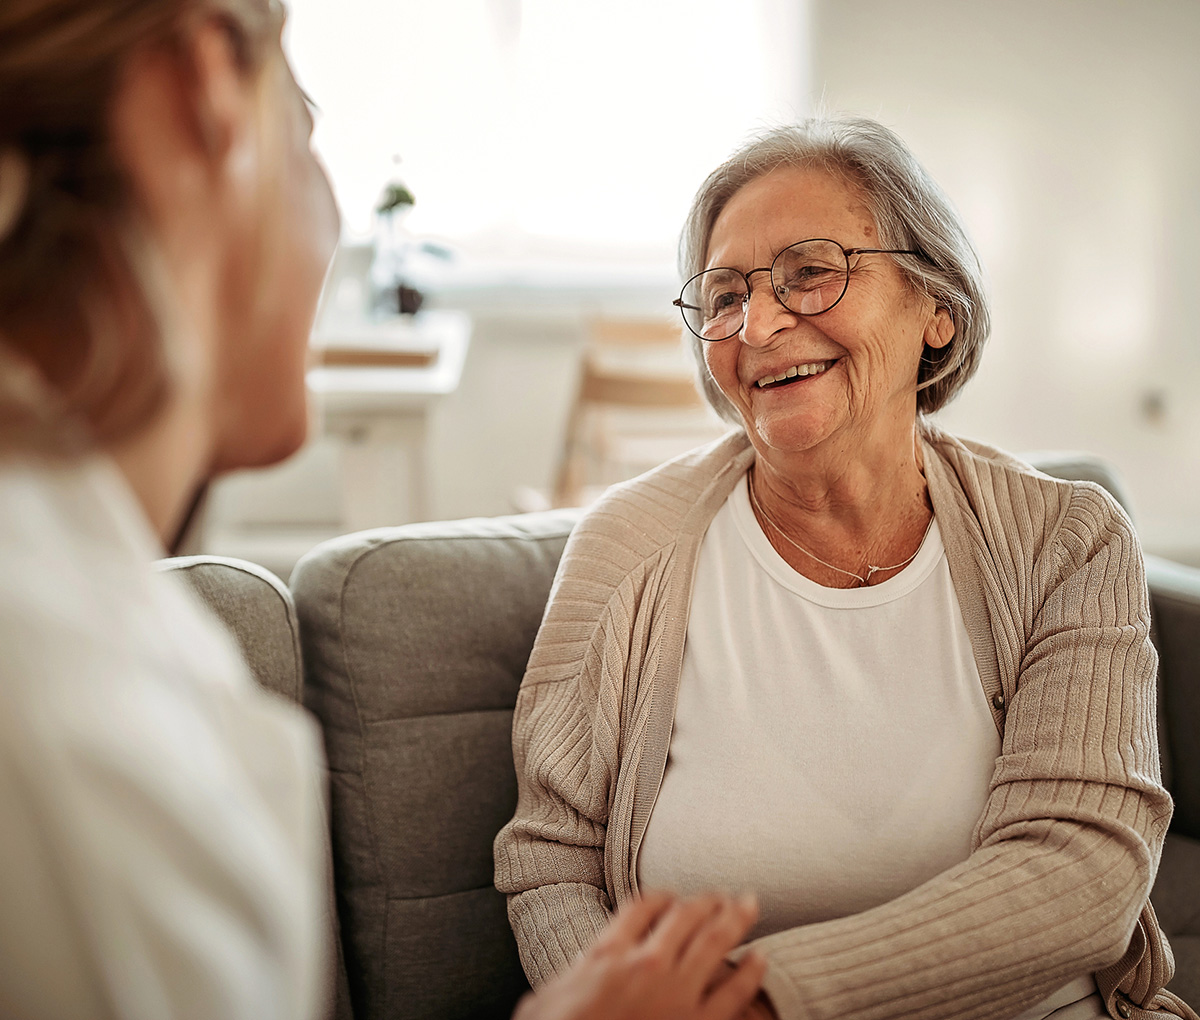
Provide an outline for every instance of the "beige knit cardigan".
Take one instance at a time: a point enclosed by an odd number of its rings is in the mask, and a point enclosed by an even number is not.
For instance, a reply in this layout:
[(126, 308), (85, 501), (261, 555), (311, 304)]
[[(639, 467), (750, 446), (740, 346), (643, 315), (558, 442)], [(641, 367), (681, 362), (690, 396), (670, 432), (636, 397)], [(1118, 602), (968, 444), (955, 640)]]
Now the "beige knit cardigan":
[[(924, 426), (923, 450), (930, 497), (985, 693), (1003, 742), (969, 859), (894, 900), (859, 914), (782, 931), (751, 943), (770, 961), (764, 988), (781, 1018), (1002, 1018), (1014, 1016), (1081, 974), (1093, 972), (1112, 1017), (1196, 1014), (1163, 989), (1174, 963), (1147, 900), (1173, 805), (1160, 780), (1155, 718), (1156, 654), (1149, 638), (1149, 606), (1138, 540), (1126, 516), (1099, 486), (1051, 479), (1004, 454)], [(496, 886), (505, 893), (524, 968), (535, 987), (561, 970), (599, 934), (616, 906), (636, 895), (635, 861), (667, 762), (697, 554), (708, 525), (755, 455), (744, 435), (737, 433), (611, 491), (584, 517), (568, 541), (516, 705), (512, 734), (519, 793), (515, 816), (496, 838)]]

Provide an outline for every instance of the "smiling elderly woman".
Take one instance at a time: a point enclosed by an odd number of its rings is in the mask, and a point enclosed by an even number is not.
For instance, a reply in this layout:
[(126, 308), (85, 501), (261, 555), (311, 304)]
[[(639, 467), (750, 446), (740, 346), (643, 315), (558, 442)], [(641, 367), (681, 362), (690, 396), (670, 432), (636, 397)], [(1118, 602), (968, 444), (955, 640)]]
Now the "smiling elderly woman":
[(980, 270), (957, 214), (899, 139), (876, 122), (815, 120), (769, 133), (736, 153), (702, 184), (683, 234), (681, 307), (709, 401), (738, 431), (608, 493), (571, 535), (519, 697), (513, 725), (519, 796), (515, 817), (497, 838), (497, 874), (531, 981), (545, 982), (597, 936), (614, 908), (645, 890), (753, 889), (763, 909), (750, 943), (770, 960), (757, 1014), (778, 1017), (1079, 1018), (1139, 1016), (1142, 1007), (1196, 1016), (1164, 987), (1171, 958), (1147, 900), (1172, 806), (1160, 782), (1155, 730), (1155, 657), (1139, 546), (1127, 518), (1097, 486), (1053, 481), (1004, 453), (946, 435), (923, 417), (945, 405), (974, 373), (989, 326)]

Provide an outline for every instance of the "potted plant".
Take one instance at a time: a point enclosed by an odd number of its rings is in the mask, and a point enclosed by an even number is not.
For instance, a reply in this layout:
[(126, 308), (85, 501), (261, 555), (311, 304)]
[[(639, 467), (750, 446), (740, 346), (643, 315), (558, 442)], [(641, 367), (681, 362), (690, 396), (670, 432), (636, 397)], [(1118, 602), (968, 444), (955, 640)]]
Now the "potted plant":
[(396, 179), (386, 185), (375, 209), (379, 224), (375, 258), (371, 272), (378, 308), (386, 313), (410, 315), (418, 311), (423, 301), (422, 293), (407, 282), (404, 275), (405, 263), (413, 245), (401, 227), (402, 218), (415, 203), (415, 198), (406, 185)]

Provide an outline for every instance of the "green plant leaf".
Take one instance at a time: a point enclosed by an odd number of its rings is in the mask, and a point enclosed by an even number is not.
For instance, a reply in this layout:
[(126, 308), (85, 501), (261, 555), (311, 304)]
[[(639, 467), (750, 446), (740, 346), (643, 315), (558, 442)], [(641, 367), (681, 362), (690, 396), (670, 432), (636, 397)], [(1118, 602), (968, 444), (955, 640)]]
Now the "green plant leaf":
[(400, 208), (406, 208), (415, 205), (415, 199), (410, 190), (402, 183), (393, 181), (387, 185), (376, 207), (376, 212), (380, 215), (387, 215)]

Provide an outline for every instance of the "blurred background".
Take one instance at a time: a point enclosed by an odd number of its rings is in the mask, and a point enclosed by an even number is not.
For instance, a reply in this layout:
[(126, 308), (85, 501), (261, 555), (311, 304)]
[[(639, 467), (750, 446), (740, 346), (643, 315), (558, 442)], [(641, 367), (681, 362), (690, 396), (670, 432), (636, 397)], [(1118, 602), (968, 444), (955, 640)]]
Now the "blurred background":
[[(309, 381), (322, 416), (309, 447), (286, 466), (224, 479), (211, 493), (197, 544), (209, 551), (256, 559), (286, 576), (297, 555), (325, 537), (363, 526), (503, 513), (587, 497), (563, 490), (580, 443), (581, 398), (606, 392), (590, 375), (608, 335), (628, 352), (663, 321), (677, 335), (675, 241), (690, 199), (703, 177), (754, 130), (824, 110), (873, 116), (901, 133), (959, 208), (985, 263), (994, 303), (994, 329), (979, 375), (938, 419), (951, 430), (1016, 451), (1075, 449), (1107, 456), (1124, 476), (1145, 548), (1200, 567), (1200, 346), (1192, 310), (1200, 291), (1200, 205), (1197, 201), (1200, 5), (1190, 0), (1010, 0), (988, 3), (953, 0), (630, 0), (291, 0), (286, 45), (298, 77), (318, 108), (315, 140), (343, 209), (344, 232), (314, 336), (318, 364)], [(662, 439), (667, 430), (648, 408), (634, 412), (622, 441)], [(685, 424), (671, 441), (691, 442), (716, 428), (701, 412), (675, 405)], [(398, 315), (400, 285), (424, 298), (417, 316)], [(376, 212), (389, 182), (406, 188), (394, 210)], [(668, 447), (644, 442), (638, 456), (651, 462)]]

